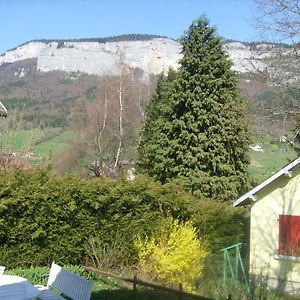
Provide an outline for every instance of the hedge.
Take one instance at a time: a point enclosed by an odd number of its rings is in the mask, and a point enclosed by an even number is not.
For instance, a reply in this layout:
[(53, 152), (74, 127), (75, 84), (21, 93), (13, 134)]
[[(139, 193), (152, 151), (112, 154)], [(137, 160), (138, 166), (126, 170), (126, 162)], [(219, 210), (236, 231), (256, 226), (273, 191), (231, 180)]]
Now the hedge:
[(161, 185), (146, 177), (138, 177), (133, 181), (83, 178), (78, 175), (52, 176), (46, 168), (27, 171), (19, 170), (0, 171), (0, 263), (10, 268), (30, 266), (38, 266), (49, 265), (53, 259), (59, 264), (78, 264), (83, 263), (87, 255), (87, 246), (90, 238), (97, 237), (109, 244), (117, 232), (122, 235), (128, 258), (134, 260), (135, 254), (132, 240), (136, 234), (149, 235), (154, 231), (162, 217), (169, 215), (182, 220), (191, 219), (199, 229), (199, 233), (207, 238), (213, 250), (240, 240), (243, 230), (244, 215), (238, 210), (232, 208), (227, 204), (201, 200), (183, 191), (180, 186)]

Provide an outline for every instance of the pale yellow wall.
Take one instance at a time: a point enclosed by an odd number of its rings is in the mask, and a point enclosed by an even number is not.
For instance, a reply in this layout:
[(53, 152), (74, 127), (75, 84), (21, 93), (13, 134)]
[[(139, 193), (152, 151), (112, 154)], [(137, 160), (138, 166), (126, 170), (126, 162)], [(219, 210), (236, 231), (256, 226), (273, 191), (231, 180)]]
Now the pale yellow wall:
[(276, 260), (273, 255), (277, 253), (278, 246), (279, 230), (278, 218), (280, 214), (296, 215), (300, 215), (300, 168), (294, 172), (293, 177), (289, 178), (284, 176), (263, 190), (263, 192), (257, 194), (257, 200), (253, 205), (251, 209), (250, 252), (250, 272), (258, 275), (262, 272), (264, 274), (274, 278), (283, 279), (286, 275), (288, 280), (300, 282), (300, 262), (294, 262), (283, 260)]

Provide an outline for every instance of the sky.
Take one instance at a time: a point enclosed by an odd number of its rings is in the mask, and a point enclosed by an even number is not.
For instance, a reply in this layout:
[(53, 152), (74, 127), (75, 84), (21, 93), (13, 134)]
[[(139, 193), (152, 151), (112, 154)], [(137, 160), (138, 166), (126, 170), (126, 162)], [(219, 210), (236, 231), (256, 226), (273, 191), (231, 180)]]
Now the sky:
[(113, 36), (132, 33), (152, 34), (165, 36), (176, 39), (180, 37), (193, 21), (203, 14), (210, 20), (210, 24), (216, 27), (219, 35), (225, 38), (243, 41), (250, 41), (259, 40), (254, 24), (253, 18), (254, 0), (0, 0), (0, 9), (1, 13), (0, 24), (0, 54), (27, 41), (35, 39), (58, 39), (89, 38)]

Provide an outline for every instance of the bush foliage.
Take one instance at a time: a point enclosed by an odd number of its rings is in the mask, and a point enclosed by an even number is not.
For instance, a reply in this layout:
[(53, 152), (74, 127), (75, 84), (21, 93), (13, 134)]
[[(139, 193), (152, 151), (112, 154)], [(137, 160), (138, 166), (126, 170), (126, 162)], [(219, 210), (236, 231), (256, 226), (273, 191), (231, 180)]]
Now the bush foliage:
[(242, 229), (243, 213), (224, 204), (218, 202), (202, 201), (183, 191), (180, 186), (162, 185), (146, 177), (137, 177), (134, 181), (98, 179), (89, 179), (83, 178), (78, 175), (70, 175), (62, 177), (52, 176), (47, 168), (27, 171), (17, 170), (0, 171), (0, 263), (9, 268), (24, 266), (50, 265), (52, 259), (60, 264), (82, 264), (87, 256), (88, 246), (90, 239), (96, 237), (106, 244), (111, 244), (116, 232), (123, 237), (123, 248), (127, 261), (134, 261), (136, 257), (136, 252), (133, 245), (133, 237), (137, 235), (147, 235), (151, 236), (161, 219), (168, 215), (180, 220), (191, 220), (201, 235), (207, 239), (211, 246), (211, 250), (217, 249), (240, 240)]
[[(20, 267), (13, 269), (5, 270), (5, 274), (8, 275), (15, 275), (20, 276), (27, 279), (27, 280), (33, 284), (46, 286), (47, 284), (48, 279), (50, 271), (50, 267), (46, 266), (40, 267), (39, 266), (35, 267), (31, 266), (32, 267), (24, 268)], [(82, 266), (70, 265), (65, 265), (63, 267), (72, 272), (82, 277), (89, 278), (87, 279), (92, 279), (95, 277), (93, 273), (88, 273), (88, 275)]]
[(208, 254), (204, 240), (199, 240), (196, 230), (190, 222), (180, 222), (167, 217), (157, 229), (155, 235), (150, 238), (142, 239), (139, 235), (134, 242), (138, 252), (140, 272), (155, 281), (161, 282), (172, 287), (177, 288), (180, 282), (183, 286), (184, 290), (192, 292), (196, 290), (196, 280), (202, 277), (205, 259)]

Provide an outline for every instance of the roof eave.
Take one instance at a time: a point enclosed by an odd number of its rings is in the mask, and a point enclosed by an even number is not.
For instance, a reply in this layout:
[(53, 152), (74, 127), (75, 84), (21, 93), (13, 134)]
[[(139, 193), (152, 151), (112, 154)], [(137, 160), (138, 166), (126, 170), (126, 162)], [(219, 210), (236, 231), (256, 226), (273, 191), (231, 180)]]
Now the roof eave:
[(250, 198), (254, 198), (255, 194), (260, 191), (274, 181), (283, 175), (291, 177), (290, 169), (291, 170), (292, 169), (300, 163), (300, 157), (299, 157), (288, 165), (276, 173), (260, 184), (247, 193), (245, 194), (231, 204), (235, 207), (240, 205), (244, 205), (248, 204), (248, 200), (254, 200)]

